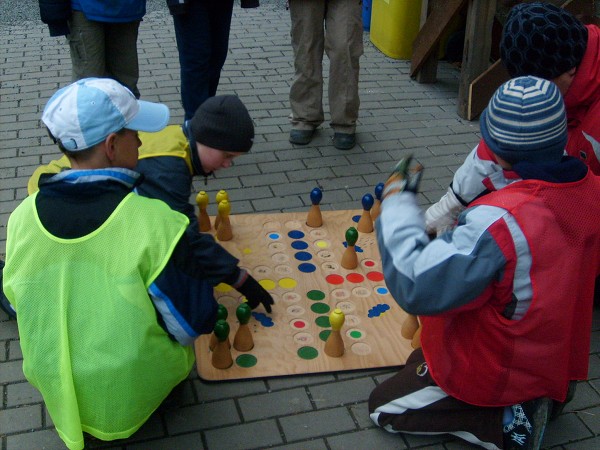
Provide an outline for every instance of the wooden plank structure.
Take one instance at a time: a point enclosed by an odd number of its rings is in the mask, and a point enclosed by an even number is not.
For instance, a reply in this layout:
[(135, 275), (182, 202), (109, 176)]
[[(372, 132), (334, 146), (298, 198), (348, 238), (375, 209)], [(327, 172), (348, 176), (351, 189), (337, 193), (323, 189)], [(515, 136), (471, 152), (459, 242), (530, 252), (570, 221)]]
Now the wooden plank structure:
[[(421, 82), (435, 82), (437, 67), (437, 50), (441, 39), (452, 20), (463, 8), (467, 8), (467, 16), (464, 47), (457, 104), (457, 114), (464, 119), (471, 120), (477, 118), (486, 105), (497, 87), (510, 77), (499, 60), (492, 64), (490, 60), (492, 41), (492, 27), (497, 5), (497, 0), (424, 0), (423, 7), (428, 14), (419, 33), (413, 43), (410, 76)], [(595, 15), (593, 0), (567, 0), (561, 6), (575, 15), (585, 23), (598, 23), (599, 19)]]

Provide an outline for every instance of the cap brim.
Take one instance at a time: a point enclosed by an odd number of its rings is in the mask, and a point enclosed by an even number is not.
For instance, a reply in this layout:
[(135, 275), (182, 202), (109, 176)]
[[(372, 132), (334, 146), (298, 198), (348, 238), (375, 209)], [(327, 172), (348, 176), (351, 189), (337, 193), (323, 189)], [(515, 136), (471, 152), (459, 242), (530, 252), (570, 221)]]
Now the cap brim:
[(138, 100), (139, 110), (135, 117), (126, 124), (125, 128), (137, 131), (150, 132), (156, 132), (161, 130), (167, 126), (170, 118), (169, 108), (164, 104), (148, 102), (142, 100)]

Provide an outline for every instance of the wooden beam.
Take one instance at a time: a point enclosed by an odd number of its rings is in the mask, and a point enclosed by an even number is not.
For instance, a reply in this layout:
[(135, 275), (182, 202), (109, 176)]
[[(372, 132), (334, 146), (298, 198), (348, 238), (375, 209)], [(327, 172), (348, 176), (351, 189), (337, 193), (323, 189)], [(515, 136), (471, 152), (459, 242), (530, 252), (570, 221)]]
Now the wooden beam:
[(458, 115), (463, 118), (468, 118), (469, 114), (469, 95), (471, 82), (482, 74), (490, 65), (490, 55), (492, 36), (492, 26), (496, 11), (496, 0), (469, 0), (467, 16), (463, 57), (459, 87), (457, 111)]
[(500, 60), (498, 60), (493, 64), (470, 84), (469, 97), (466, 119), (472, 121), (486, 108), (489, 101), (495, 91), (499, 86), (510, 78), (509, 74)]
[(436, 50), (440, 39), (451, 23), (452, 18), (461, 10), (468, 0), (445, 0), (442, 6), (435, 8), (431, 8), (431, 13), (423, 25), (418, 34), (413, 42), (413, 51), (411, 61), (410, 76), (414, 77), (424, 64), (429, 56)]
[[(439, 39), (433, 46), (427, 57), (416, 74), (414, 79), (419, 83), (435, 83), (437, 80)], [(420, 28), (423, 27), (432, 11), (443, 6), (443, 0), (422, 0)]]

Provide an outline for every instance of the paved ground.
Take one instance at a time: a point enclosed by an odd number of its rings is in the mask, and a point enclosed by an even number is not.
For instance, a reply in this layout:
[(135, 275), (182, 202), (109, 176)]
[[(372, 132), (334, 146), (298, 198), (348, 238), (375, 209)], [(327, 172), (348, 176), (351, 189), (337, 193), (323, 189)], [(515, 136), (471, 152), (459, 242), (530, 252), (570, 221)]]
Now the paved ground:
[[(256, 123), (257, 140), (251, 154), (239, 159), (235, 167), (196, 187), (213, 193), (222, 188), (229, 190), (234, 213), (306, 210), (310, 202), (308, 194), (316, 184), (324, 189), (324, 209), (358, 209), (361, 197), (380, 181), (400, 157), (412, 152), (426, 168), (420, 199), (424, 207), (440, 197), (464, 156), (479, 139), (477, 122), (463, 121), (455, 114), (459, 72), (441, 62), (436, 84), (421, 85), (408, 78), (408, 62), (389, 59), (374, 47), (365, 32), (365, 54), (361, 62), (361, 110), (358, 129), (358, 147), (345, 153), (331, 146), (332, 131), (325, 124), (309, 147), (293, 147), (288, 141), (288, 94), (293, 75), (292, 56), (289, 41), (289, 18), (282, 1), (264, 2), (258, 10), (241, 10), (236, 6), (233, 20), (230, 52), (218, 92), (239, 94), (248, 107)], [(129, 440), (108, 445), (93, 443), (89, 447), (140, 449), (317, 449), (470, 448), (449, 436), (415, 437), (390, 435), (374, 427), (367, 416), (366, 400), (373, 387), (394, 373), (388, 370), (300, 376), (218, 383), (204, 383), (193, 372), (180, 393), (179, 409), (159, 411)], [(0, 20), (0, 221), (0, 255), (5, 252), (6, 224), (9, 214), (25, 196), (27, 179), (35, 167), (59, 155), (39, 123), (42, 107), (55, 89), (68, 83), (70, 76), (70, 59), (64, 40), (49, 37), (47, 30), (33, 14), (19, 14), (14, 22)], [(17, 326), (0, 312), (0, 450), (65, 448), (56, 434), (39, 394), (24, 379)], [(141, 92), (144, 99), (164, 102), (172, 108), (172, 123), (181, 123), (178, 65), (172, 22), (162, 5), (147, 14), (140, 31)], [(585, 449), (600, 448), (600, 314), (596, 311), (590, 363), (590, 381), (579, 384), (576, 396), (563, 415), (549, 425), (544, 442), (544, 448)], [(7, 18), (9, 12), (33, 2), (3, 2), (1, 15)]]

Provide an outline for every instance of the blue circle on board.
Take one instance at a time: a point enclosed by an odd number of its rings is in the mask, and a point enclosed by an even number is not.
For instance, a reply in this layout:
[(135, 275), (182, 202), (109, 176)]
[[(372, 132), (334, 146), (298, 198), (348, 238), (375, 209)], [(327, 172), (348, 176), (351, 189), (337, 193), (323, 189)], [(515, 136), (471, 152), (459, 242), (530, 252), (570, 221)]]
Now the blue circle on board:
[(311, 273), (315, 271), (316, 271), (316, 266), (310, 263), (303, 263), (298, 266), (298, 268), (299, 270), (304, 273)]
[(387, 288), (383, 287), (378, 287), (376, 290), (377, 293), (381, 295), (384, 295), (388, 293), (389, 292)]
[(306, 235), (301, 231), (297, 230), (293, 230), (288, 233), (288, 236), (293, 239), (300, 239), (304, 237)]
[(307, 248), (308, 248), (308, 243), (298, 240), (293, 242), (292, 241), (291, 247), (297, 250), (303, 250)]
[(360, 221), (360, 217), (362, 216), (358, 215), (355, 215), (357, 216), (353, 216), (352, 219), (355, 223), (358, 223)]
[(274, 240), (278, 240), (280, 237), (281, 236), (277, 233), (271, 233), (267, 236), (271, 239)]
[(308, 261), (312, 259), (312, 255), (308, 252), (301, 251), (299, 252), (298, 252), (294, 255), (297, 260), (302, 261)]

